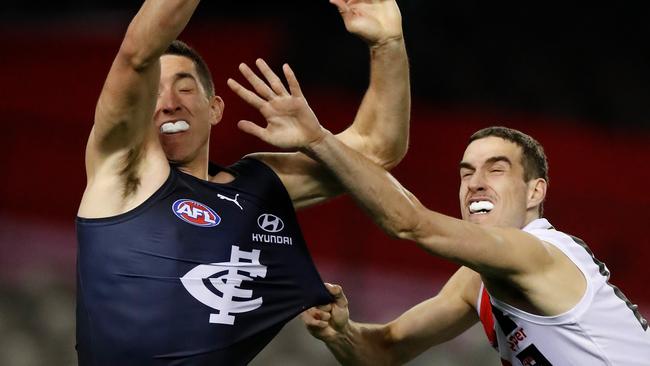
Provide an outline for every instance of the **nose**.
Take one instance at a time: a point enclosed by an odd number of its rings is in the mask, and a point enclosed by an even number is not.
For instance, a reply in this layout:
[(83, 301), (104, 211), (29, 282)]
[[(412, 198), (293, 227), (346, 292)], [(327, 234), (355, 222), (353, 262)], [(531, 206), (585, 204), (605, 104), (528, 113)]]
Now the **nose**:
[(181, 109), (181, 104), (179, 98), (173, 90), (168, 90), (166, 91), (161, 91), (159, 95), (158, 100), (159, 109), (165, 114), (173, 114)]
[(468, 188), (473, 192), (479, 192), (485, 190), (486, 185), (486, 181), (484, 173), (481, 171), (476, 171), (470, 178), (469, 182), (468, 183)]

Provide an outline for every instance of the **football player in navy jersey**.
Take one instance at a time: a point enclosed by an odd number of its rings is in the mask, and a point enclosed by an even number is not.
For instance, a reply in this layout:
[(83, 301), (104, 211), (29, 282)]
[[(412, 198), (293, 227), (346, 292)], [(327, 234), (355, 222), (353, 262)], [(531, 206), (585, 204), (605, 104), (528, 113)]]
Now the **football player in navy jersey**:
[[(175, 40), (189, 21), (198, 4), (198, 0), (146, 0), (132, 20), (107, 76), (96, 106), (94, 122), (86, 148), (87, 185), (78, 210), (77, 227), (79, 239), (77, 329), (80, 364), (172, 364), (176, 363), (211, 364), (220, 359), (227, 364), (246, 363), (278, 328), (274, 323), (259, 331), (265, 333), (263, 340), (231, 345), (239, 353), (248, 353), (245, 358), (230, 357), (221, 350), (196, 347), (191, 350), (176, 346), (198, 335), (175, 333), (173, 323), (190, 331), (206, 324), (185, 324), (193, 319), (177, 301), (205, 307), (205, 323), (216, 329), (225, 325), (212, 325), (214, 319), (231, 319), (231, 314), (246, 314), (270, 307), (258, 297), (245, 307), (223, 309), (212, 303), (214, 296), (192, 286), (212, 286), (219, 289), (256, 278), (268, 278), (284, 268), (282, 262), (264, 263), (266, 254), (246, 243), (234, 242), (220, 247), (190, 239), (232, 225), (232, 230), (242, 230), (241, 237), (250, 238), (252, 228), (263, 230), (246, 241), (264, 240), (268, 243), (296, 244), (296, 239), (273, 234), (294, 221), (281, 225), (267, 204), (275, 199), (259, 197), (257, 191), (280, 197), (284, 194), (294, 207), (300, 208), (322, 201), (341, 192), (340, 184), (319, 164), (303, 153), (256, 153), (229, 168), (221, 168), (213, 174), (209, 173), (208, 150), (211, 128), (221, 120), (225, 102), (216, 94), (208, 68), (198, 54), (184, 43)], [(393, 0), (334, 1), (348, 31), (362, 38), (369, 46), (371, 70), (369, 86), (352, 124), (335, 137), (387, 170), (403, 159), (407, 148), (410, 101), (408, 65), (398, 8)], [(280, 90), (282, 84), (262, 59), (255, 63), (262, 79), (247, 65), (241, 63), (239, 70), (259, 95)], [(189, 274), (217, 272), (202, 266), (219, 265), (234, 278), (189, 278)], [(215, 205), (222, 205), (228, 214), (258, 212), (236, 226), (221, 216)], [(231, 288), (235, 297), (252, 296), (247, 289)], [(305, 270), (318, 279), (304, 250)], [(237, 270), (242, 260), (250, 264), (248, 276)], [(170, 326), (162, 329), (137, 329), (141, 321), (148, 326)], [(306, 303), (300, 303), (286, 313), (296, 315)], [(269, 109), (259, 108), (265, 118), (274, 118)], [(327, 300), (317, 294), (309, 301), (322, 303)], [(255, 187), (258, 178), (270, 188)], [(146, 342), (139, 332), (154, 334)], [(287, 276), (288, 284), (301, 275)], [(244, 121), (239, 127), (247, 131), (249, 127)], [(204, 253), (219, 252), (213, 259)], [(203, 189), (210, 192), (209, 197), (200, 195)], [(255, 342), (255, 350), (246, 349)], [(222, 332), (214, 337), (226, 338)]]

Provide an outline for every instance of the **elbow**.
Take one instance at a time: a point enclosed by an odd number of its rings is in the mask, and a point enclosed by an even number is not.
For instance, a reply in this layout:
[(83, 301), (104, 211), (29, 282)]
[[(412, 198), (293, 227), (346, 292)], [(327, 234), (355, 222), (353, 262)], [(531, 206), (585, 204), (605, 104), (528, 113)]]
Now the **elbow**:
[(384, 159), (380, 162), (380, 165), (386, 170), (391, 170), (399, 164), (404, 158), (407, 150), (405, 146), (401, 151), (396, 151), (391, 154), (388, 158)]
[(422, 226), (420, 208), (415, 205), (417, 204), (412, 202), (409, 210), (398, 216), (386, 220), (383, 226), (387, 234), (393, 238), (413, 241), (417, 242), (420, 238), (420, 234), (423, 230), (421, 228)]
[(141, 72), (147, 69), (153, 65), (158, 61), (161, 53), (165, 50), (153, 49), (142, 42), (142, 39), (131, 29), (129, 29), (120, 47), (116, 60), (118, 60), (127, 67), (137, 72)]
[(391, 143), (387, 143), (374, 149), (374, 153), (373, 154), (375, 162), (386, 170), (390, 170), (397, 166), (405, 157), (408, 149), (408, 141), (405, 140), (404, 142), (389, 144)]
[(124, 65), (137, 72), (141, 72), (147, 69), (160, 57), (157, 54), (155, 57), (150, 54), (148, 54), (138, 47), (136, 42), (126, 38), (122, 44), (116, 58), (118, 60)]
[(419, 237), (418, 232), (418, 224), (414, 223), (408, 222), (403, 224), (398, 227), (393, 228), (387, 233), (392, 237), (396, 239), (406, 240), (413, 241), (417, 242)]
[(381, 354), (383, 355), (384, 364), (389, 366), (396, 365), (402, 365), (413, 359), (414, 355), (412, 355), (407, 351), (408, 347), (404, 347), (408, 342), (399, 331), (395, 320), (384, 327), (382, 341), (380, 345), (382, 350)]

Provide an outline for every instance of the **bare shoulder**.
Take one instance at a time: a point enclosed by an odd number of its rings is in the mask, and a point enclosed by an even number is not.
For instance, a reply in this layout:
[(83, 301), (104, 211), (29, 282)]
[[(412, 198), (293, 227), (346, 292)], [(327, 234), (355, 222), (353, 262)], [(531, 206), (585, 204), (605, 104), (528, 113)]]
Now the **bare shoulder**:
[(544, 267), (544, 270), (521, 279), (521, 287), (528, 289), (526, 298), (532, 307), (528, 311), (542, 315), (546, 315), (551, 316), (563, 313), (573, 308), (582, 298), (587, 288), (587, 281), (584, 274), (568, 255), (554, 245), (547, 242), (542, 242), (548, 252), (551, 259), (551, 264)]

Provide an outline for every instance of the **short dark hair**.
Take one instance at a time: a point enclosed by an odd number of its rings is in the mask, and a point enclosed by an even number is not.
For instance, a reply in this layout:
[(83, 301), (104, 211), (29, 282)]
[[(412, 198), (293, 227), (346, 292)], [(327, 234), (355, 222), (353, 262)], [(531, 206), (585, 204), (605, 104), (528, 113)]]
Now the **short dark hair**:
[[(538, 178), (543, 178), (547, 183), (549, 182), (548, 169), (548, 162), (542, 145), (532, 137), (518, 130), (501, 126), (492, 126), (480, 130), (471, 135), (468, 144), (476, 140), (492, 136), (499, 137), (503, 139), (514, 143), (522, 149), (521, 163), (524, 170), (524, 174), (523, 178), (525, 182)], [(541, 217), (543, 214), (543, 201), (538, 210)]]
[(215, 95), (215, 89), (211, 73), (207, 65), (199, 53), (183, 41), (178, 40), (174, 40), (165, 51), (162, 55), (174, 55), (186, 57), (193, 61), (201, 83), (209, 98)]

